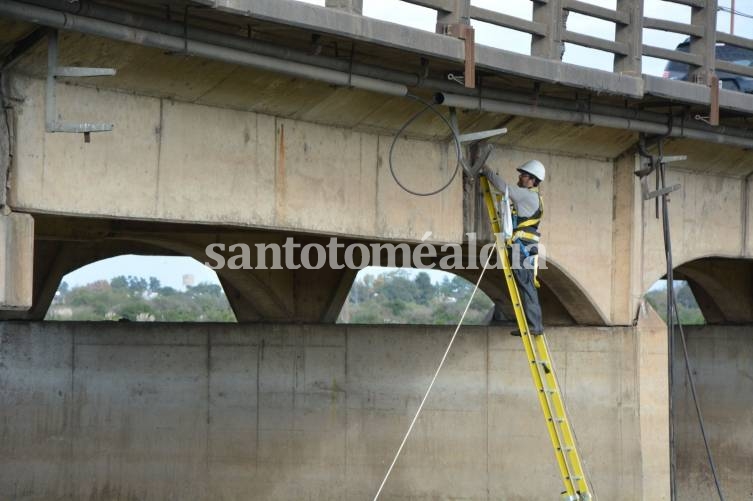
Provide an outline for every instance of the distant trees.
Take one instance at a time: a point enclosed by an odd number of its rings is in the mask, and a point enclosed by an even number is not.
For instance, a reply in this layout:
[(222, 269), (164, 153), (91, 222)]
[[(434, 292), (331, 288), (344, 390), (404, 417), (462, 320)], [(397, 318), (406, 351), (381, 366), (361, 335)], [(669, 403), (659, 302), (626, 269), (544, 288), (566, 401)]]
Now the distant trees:
[(130, 276), (118, 276), (109, 281), (101, 280), (85, 285), (71, 288), (63, 281), (45, 318), (49, 320), (119, 320), (142, 321), (235, 322), (235, 317), (224, 293), (219, 285), (202, 283), (194, 287), (187, 287), (186, 291), (179, 291), (169, 287), (163, 287), (158, 279), (151, 277), (147, 280), (143, 278)]
[[(441, 283), (433, 284), (427, 272), (420, 272), (413, 278), (406, 270), (395, 270), (375, 276), (367, 275), (354, 283), (345, 305), (338, 319), (338, 323), (368, 324), (383, 323), (406, 324), (454, 324), (458, 322), (474, 288), (472, 284), (459, 277), (445, 278)], [(493, 307), (492, 301), (482, 292), (478, 290), (470, 307), (464, 324), (482, 324)]]
[[(72, 287), (63, 281), (45, 318), (49, 320), (108, 320), (198, 322), (235, 322), (235, 317), (222, 289), (218, 284), (201, 283), (182, 291), (163, 285), (154, 276), (147, 279), (130, 276), (119, 276), (109, 280), (99, 280), (83, 286)], [(457, 276), (445, 277), (440, 283), (433, 283), (428, 273), (420, 272), (414, 276), (399, 269), (377, 275), (366, 275), (355, 281), (338, 319), (338, 323), (369, 324), (454, 324), (458, 322), (474, 288), (473, 284)], [(685, 324), (704, 324), (704, 318), (687, 283), (679, 281), (675, 283), (680, 320)], [(494, 303), (479, 290), (474, 297), (465, 320), (465, 324), (484, 324), (492, 309)], [(663, 319), (666, 315), (666, 288), (658, 288), (645, 294), (647, 300)]]
[[(686, 281), (674, 281), (674, 289), (677, 300), (677, 311), (681, 324), (688, 324), (693, 325), (704, 324), (705, 320), (690, 287)], [(665, 322), (667, 321), (666, 316), (667, 305), (666, 286), (648, 292), (644, 297)]]

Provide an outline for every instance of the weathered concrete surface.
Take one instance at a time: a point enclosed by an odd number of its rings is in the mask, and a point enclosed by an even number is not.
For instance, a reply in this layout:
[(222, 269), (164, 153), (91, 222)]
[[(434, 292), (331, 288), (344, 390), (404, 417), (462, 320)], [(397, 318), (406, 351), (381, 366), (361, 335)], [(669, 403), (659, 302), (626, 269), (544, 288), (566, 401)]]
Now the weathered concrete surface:
[[(744, 178), (715, 174), (704, 175), (697, 172), (684, 171), (678, 168), (669, 172), (667, 182), (669, 186), (677, 183), (682, 185), (682, 189), (672, 194), (670, 206), (673, 259), (675, 267), (698, 258), (711, 256), (728, 257), (750, 256), (750, 249), (743, 251), (745, 234), (743, 230), (751, 213), (751, 207), (745, 207), (743, 195), (745, 184)], [(656, 219), (653, 201), (643, 204), (643, 290), (647, 289), (666, 273), (663, 242), (661, 219)]]
[[(405, 193), (391, 180), (386, 163), (391, 138), (249, 112), (210, 107), (72, 86), (59, 86), (58, 105), (64, 117), (73, 120), (107, 115), (118, 126), (115, 132), (96, 135), (91, 144), (85, 144), (79, 135), (45, 133), (38, 123), (43, 123), (43, 82), (21, 78), (14, 87), (27, 99), (18, 118), (18, 148), (11, 191), (11, 206), (32, 211), (208, 223), (303, 230), (318, 233), (420, 240), (425, 231), (433, 231), (432, 241), (462, 241), (461, 185), (459, 180), (439, 196), (418, 198)], [(427, 141), (413, 141), (396, 149), (395, 162), (403, 167), (404, 182), (421, 190), (425, 180), (448, 179), (456, 162), (446, 144)], [(75, 103), (89, 103), (84, 108)]]
[[(714, 457), (725, 497), (732, 500), (748, 500), (753, 494), (753, 376), (753, 326), (701, 326), (685, 327), (689, 354), (710, 447)], [(677, 456), (677, 477), (678, 499), (713, 499), (717, 495), (708, 464), (692, 399), (679, 337), (677, 341), (678, 350), (674, 358), (675, 393), (673, 398), (675, 414), (674, 418)]]
[[(447, 190), (434, 197), (416, 197), (401, 190), (390, 176), (387, 160), (392, 137), (388, 131), (415, 111), (413, 102), (375, 100), (373, 95), (342, 89), (333, 95), (299, 89), (295, 110), (278, 106), (291, 91), (289, 82), (276, 91), (274, 77), (260, 75), (268, 85), (250, 106), (266, 113), (236, 109), (256, 83), (233, 84), (223, 99), (208, 99), (223, 82), (195, 79), (203, 61), (191, 60), (173, 64), (193, 87), (183, 90), (175, 79), (154, 76), (152, 66), (134, 65), (153, 53), (114, 45), (117, 65), (124, 68), (118, 84), (136, 92), (58, 84), (58, 110), (67, 119), (111, 120), (118, 125), (112, 133), (97, 134), (89, 145), (76, 135), (43, 132), (43, 81), (20, 73), (10, 76), (17, 151), (10, 174), (9, 205), (16, 211), (120, 220), (190, 223), (379, 240), (418, 242), (428, 232), (431, 243), (462, 243), (468, 231), (488, 228), (485, 214), (463, 214), (463, 183), (459, 175)], [(511, 131), (488, 164), (513, 180), (516, 166), (535, 156), (547, 165), (548, 175), (542, 189), (545, 200), (544, 239), (548, 258), (578, 297), (567, 297), (567, 291), (553, 282), (547, 284), (577, 324), (631, 325), (643, 292), (665, 273), (660, 223), (653, 215), (653, 202), (642, 202), (633, 171), (640, 165), (634, 152), (635, 133), (527, 119), (462, 113), (459, 118), (462, 128), (473, 129), (499, 126), (501, 118)], [(750, 151), (684, 140), (667, 143), (667, 153), (689, 154), (689, 159), (670, 170), (669, 183), (680, 182), (683, 190), (672, 194), (672, 227), (676, 265), (706, 256), (751, 257), (751, 191), (749, 179)], [(405, 185), (422, 190), (436, 188), (451, 175), (456, 159), (440, 120), (424, 118), (409, 131), (427, 133), (399, 142), (395, 157), (398, 173)], [(193, 256), (204, 248), (175, 249), (181, 237), (176, 234), (163, 239), (172, 251)], [(276, 314), (254, 313), (248, 319), (281, 320), (287, 314), (278, 308)], [(36, 50), (23, 65), (33, 75), (40, 55)], [(89, 39), (70, 36), (67, 55)], [(242, 302), (249, 305), (257, 299), (233, 285)], [(335, 126), (342, 115), (354, 118), (347, 128)], [(297, 320), (317, 323), (323, 316), (318, 314)], [(176, 94), (176, 100), (138, 93)]]
[[(14, 499), (168, 500), (173, 499), (366, 499), (373, 496), (451, 334), (450, 327), (156, 325), (24, 323), (0, 323), (0, 491)], [(561, 484), (520, 343), (503, 328), (467, 328), (461, 335), (385, 491), (385, 499), (556, 499)], [(667, 458), (666, 419), (660, 418), (666, 405), (666, 361), (660, 354), (667, 341), (650, 324), (637, 328), (561, 328), (550, 330), (550, 343), (585, 461), (599, 497), (612, 500), (666, 499), (667, 469), (654, 467)]]
[(9, 213), (11, 214), (0, 214), (0, 309), (13, 310), (24, 310), (30, 308), (32, 304), (34, 241), (34, 221), (32, 217), (26, 214)]

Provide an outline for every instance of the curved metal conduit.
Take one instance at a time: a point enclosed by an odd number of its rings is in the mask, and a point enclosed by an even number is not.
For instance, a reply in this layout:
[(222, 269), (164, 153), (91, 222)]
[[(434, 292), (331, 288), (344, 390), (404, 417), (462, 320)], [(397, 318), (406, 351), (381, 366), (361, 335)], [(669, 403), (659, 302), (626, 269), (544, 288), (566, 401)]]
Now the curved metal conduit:
[(745, 130), (726, 127), (713, 128), (701, 123), (684, 124), (681, 128), (669, 126), (669, 115), (597, 104), (589, 105), (584, 111), (582, 103), (572, 100), (540, 96), (536, 106), (532, 106), (530, 95), (492, 89), (483, 89), (483, 97), (478, 96), (479, 90), (467, 90), (444, 80), (424, 78), (418, 75), (307, 53), (241, 37), (132, 13), (88, 2), (73, 4), (59, 0), (32, 0), (34, 4), (9, 0), (0, 3), (0, 15), (42, 25), (138, 44), (281, 73), (401, 97), (408, 93), (408, 87), (419, 87), (443, 92), (437, 101), (449, 106), (559, 121), (596, 125), (611, 128), (686, 138), (753, 149), (753, 135)]

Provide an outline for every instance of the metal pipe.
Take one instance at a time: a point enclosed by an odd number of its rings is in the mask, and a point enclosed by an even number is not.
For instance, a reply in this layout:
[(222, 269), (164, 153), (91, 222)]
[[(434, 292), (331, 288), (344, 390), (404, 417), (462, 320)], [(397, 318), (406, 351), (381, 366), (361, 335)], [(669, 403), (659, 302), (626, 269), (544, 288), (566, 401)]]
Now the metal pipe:
[(618, 129), (683, 138), (695, 139), (747, 148), (753, 148), (753, 137), (731, 136), (700, 130), (685, 128), (677, 128), (664, 124), (607, 115), (559, 109), (545, 108), (526, 104), (483, 98), (477, 98), (453, 94), (437, 93), (434, 98), (435, 103), (451, 107), (523, 116), (548, 120), (572, 122)]
[(89, 18), (13, 1), (0, 2), (0, 15), (60, 29), (65, 29), (126, 42), (139, 44), (170, 51), (183, 53), (289, 75), (317, 80), (336, 85), (353, 87), (396, 96), (404, 96), (409, 92), (405, 85), (369, 77), (293, 61), (288, 61), (276, 58), (180, 37), (122, 25), (98, 19)]
[[(478, 97), (478, 90), (459, 87), (450, 81), (431, 78), (420, 79), (416, 74), (382, 68), (355, 62), (351, 65), (349, 61), (312, 54), (234, 35), (213, 31), (184, 24), (129, 12), (89, 2), (72, 4), (65, 0), (29, 0), (33, 4), (127, 26), (176, 36), (182, 39), (187, 35), (190, 39), (231, 48), (333, 69), (402, 84), (411, 87), (427, 87), (438, 91)], [(588, 104), (589, 111), (614, 116), (621, 116), (632, 119), (642, 119), (664, 125), (667, 120), (666, 115), (638, 110), (632, 110), (596, 104)], [(529, 103), (531, 99), (530, 95), (494, 89), (485, 88), (482, 93), (487, 97), (500, 100), (524, 103)], [(578, 101), (540, 96), (537, 100), (540, 106), (567, 109), (579, 112), (584, 104)]]
[(418, 85), (419, 77), (415, 74), (385, 69), (373, 66), (345, 60), (318, 55), (236, 35), (209, 30), (182, 23), (130, 12), (99, 4), (88, 2), (83, 2), (72, 4), (66, 0), (29, 0), (29, 3), (55, 10), (61, 10), (69, 13), (156, 32), (194, 40), (283, 59), (325, 67), (345, 72), (352, 72), (361, 75), (410, 86)]
[[(13, 1), (0, 2), (0, 14), (36, 23), (160, 48), (269, 70), (345, 86), (351, 86), (391, 95), (404, 96), (410, 86), (443, 91), (445, 96), (465, 98), (466, 103), (479, 101), (479, 90), (465, 89), (445, 80), (419, 77), (415, 74), (387, 69), (328, 57), (315, 55), (267, 43), (129, 12), (89, 2), (72, 4), (64, 0), (31, 0), (35, 5)], [(599, 125), (612, 128), (634, 130), (655, 134), (665, 134), (669, 128), (666, 115), (657, 113), (593, 103), (586, 104), (573, 100), (540, 96), (535, 107), (530, 105), (531, 99), (529, 95), (495, 89), (483, 89), (483, 103), (503, 113), (547, 119)], [(722, 127), (711, 128), (701, 124), (684, 124), (680, 136), (676, 130), (670, 135), (751, 148), (753, 137), (742, 130)], [(481, 109), (477, 106), (457, 106), (472, 109)]]

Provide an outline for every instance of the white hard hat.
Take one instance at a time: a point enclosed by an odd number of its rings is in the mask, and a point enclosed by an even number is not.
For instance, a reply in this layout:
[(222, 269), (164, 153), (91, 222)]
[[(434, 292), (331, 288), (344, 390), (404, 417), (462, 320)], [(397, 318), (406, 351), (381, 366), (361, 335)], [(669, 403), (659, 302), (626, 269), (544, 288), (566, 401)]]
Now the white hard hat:
[(545, 177), (545, 167), (540, 161), (536, 160), (530, 160), (520, 166), (517, 170), (520, 172), (524, 172), (529, 174), (535, 177), (540, 181), (544, 181)]

